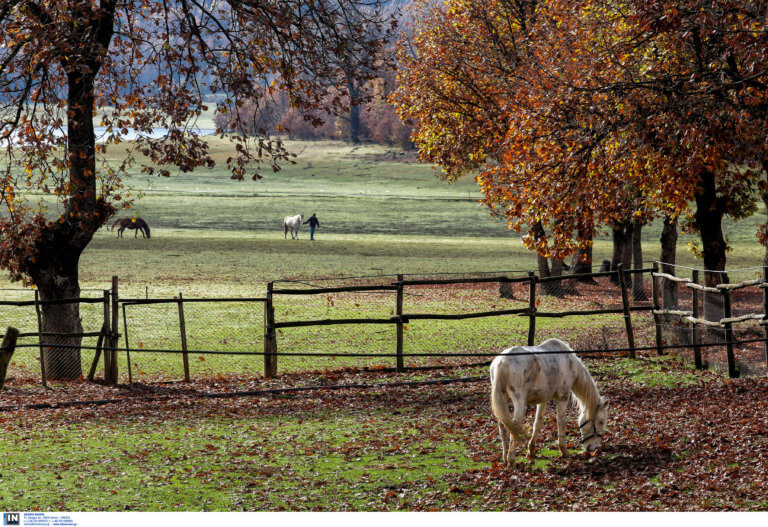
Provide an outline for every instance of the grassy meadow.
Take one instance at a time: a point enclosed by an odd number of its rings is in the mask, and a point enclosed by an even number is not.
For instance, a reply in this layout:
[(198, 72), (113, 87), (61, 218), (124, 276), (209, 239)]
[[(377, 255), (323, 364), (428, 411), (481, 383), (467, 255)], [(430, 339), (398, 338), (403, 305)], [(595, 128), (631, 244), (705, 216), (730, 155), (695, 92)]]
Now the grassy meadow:
[[(471, 176), (450, 184), (440, 179), (432, 167), (418, 163), (415, 155), (379, 145), (351, 145), (328, 141), (287, 143), (288, 149), (297, 154), (294, 163), (275, 173), (265, 166), (262, 180), (238, 182), (229, 179), (224, 161), (230, 154), (230, 142), (210, 136), (211, 151), (221, 166), (163, 179), (134, 174), (124, 181), (136, 198), (132, 209), (121, 212), (119, 217), (139, 213), (152, 227), (152, 239), (135, 239), (129, 230), (122, 241), (105, 227), (97, 235), (81, 259), (81, 282), (84, 288), (105, 288), (114, 274), (120, 277), (122, 287), (134, 294), (166, 294), (181, 291), (195, 295), (221, 295), (241, 291), (249, 295), (263, 291), (267, 280), (407, 273), (421, 274), (535, 269), (535, 259), (505, 222), (492, 216), (479, 202), (481, 195)], [(754, 238), (755, 227), (766, 218), (762, 211), (751, 218), (726, 225), (726, 233), (734, 250), (729, 254), (729, 268), (760, 266), (763, 251)], [(317, 214), (321, 224), (314, 243), (310, 243), (307, 225), (302, 228), (299, 241), (284, 240), (282, 217), (299, 213)], [(659, 255), (659, 222), (644, 229), (645, 259), (651, 261)], [(694, 238), (682, 235), (678, 257), (682, 264), (694, 266), (698, 263), (685, 245)], [(597, 262), (610, 257), (610, 238), (604, 236), (596, 240), (594, 257)], [(110, 147), (105, 162), (115, 164), (125, 147)], [(15, 287), (2, 276), (0, 287)]]

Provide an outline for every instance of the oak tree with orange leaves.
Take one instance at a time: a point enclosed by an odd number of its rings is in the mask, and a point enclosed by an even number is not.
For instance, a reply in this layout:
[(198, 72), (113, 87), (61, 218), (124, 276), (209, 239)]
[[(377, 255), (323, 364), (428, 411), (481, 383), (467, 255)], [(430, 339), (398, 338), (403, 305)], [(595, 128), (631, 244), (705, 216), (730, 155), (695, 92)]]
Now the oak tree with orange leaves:
[[(542, 254), (561, 256), (574, 252), (597, 228), (648, 214), (664, 214), (670, 225), (678, 215), (686, 218), (688, 228), (699, 232), (705, 269), (724, 271), (727, 246), (721, 229), (724, 215), (741, 218), (754, 212), (757, 186), (765, 190), (766, 111), (768, 102), (768, 3), (721, 0), (634, 0), (618, 3), (607, 0), (494, 0), (487, 2), (448, 0), (443, 7), (425, 1), (417, 4), (423, 16), (414, 23), (412, 40), (401, 46), (401, 89), (395, 101), (401, 114), (417, 123), (413, 137), (424, 159), (443, 167), (445, 176), (453, 179), (476, 169), (487, 206), (506, 215), (513, 227), (526, 230), (525, 243)], [(711, 271), (706, 278), (708, 285), (718, 284), (721, 274)]]
[[(97, 229), (131, 197), (120, 181), (130, 169), (163, 176), (214, 165), (206, 143), (196, 131), (195, 120), (205, 108), (205, 93), (227, 93), (227, 98), (217, 106), (224, 113), (255, 94), (278, 90), (289, 94), (294, 107), (307, 111), (339, 105), (348, 85), (371, 77), (372, 63), (392, 27), (382, 19), (379, 0), (71, 0), (0, 0), (0, 138), (4, 146), (0, 186), (0, 267), (9, 271), (13, 278), (35, 284), (43, 301), (79, 297), (78, 262)], [(232, 154), (227, 163), (233, 178), (258, 177), (260, 163), (276, 169), (289, 158), (281, 142), (263, 134), (252, 138), (234, 138)], [(60, 347), (47, 355), (47, 376), (56, 379), (80, 377), (79, 338), (56, 339)], [(70, 334), (82, 333), (77, 303), (48, 304), (43, 311), (42, 331)], [(108, 165), (103, 155), (107, 147), (123, 142), (133, 132), (140, 138), (125, 144), (126, 156), (116, 167)], [(94, 122), (106, 131), (97, 143)], [(154, 139), (151, 134), (156, 129), (167, 130), (167, 135)], [(370, 38), (374, 26), (381, 38)], [(338, 94), (328, 103), (328, 93)]]

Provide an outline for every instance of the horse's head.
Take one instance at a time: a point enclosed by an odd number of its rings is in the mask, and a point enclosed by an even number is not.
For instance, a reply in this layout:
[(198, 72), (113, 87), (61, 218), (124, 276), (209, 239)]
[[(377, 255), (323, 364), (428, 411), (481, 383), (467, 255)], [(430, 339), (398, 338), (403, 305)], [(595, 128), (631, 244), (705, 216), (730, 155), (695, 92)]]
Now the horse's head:
[(604, 432), (607, 420), (607, 403), (605, 398), (601, 398), (595, 408), (590, 411), (585, 409), (579, 417), (579, 427), (581, 434), (581, 438), (582, 448), (586, 451), (591, 451), (596, 450), (602, 445), (602, 436)]

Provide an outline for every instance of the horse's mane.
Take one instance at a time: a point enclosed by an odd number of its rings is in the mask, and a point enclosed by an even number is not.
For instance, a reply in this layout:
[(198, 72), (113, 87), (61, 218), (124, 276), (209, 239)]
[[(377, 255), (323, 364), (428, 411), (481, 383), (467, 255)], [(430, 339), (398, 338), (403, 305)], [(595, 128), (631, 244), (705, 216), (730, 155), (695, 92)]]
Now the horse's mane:
[(591, 414), (597, 407), (601, 400), (600, 394), (596, 384), (581, 360), (574, 354), (570, 354), (569, 358), (573, 361), (576, 366), (576, 371), (574, 383), (572, 389), (581, 412), (587, 412)]

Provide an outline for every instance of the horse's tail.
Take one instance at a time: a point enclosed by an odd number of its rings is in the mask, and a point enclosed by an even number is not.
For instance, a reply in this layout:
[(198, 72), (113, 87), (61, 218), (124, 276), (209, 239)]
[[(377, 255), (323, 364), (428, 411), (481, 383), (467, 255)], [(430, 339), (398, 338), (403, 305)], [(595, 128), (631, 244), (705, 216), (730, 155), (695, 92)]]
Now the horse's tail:
[(508, 431), (514, 435), (519, 436), (524, 434), (524, 430), (521, 424), (514, 421), (513, 417), (509, 410), (507, 394), (507, 388), (509, 380), (509, 367), (506, 363), (503, 357), (498, 357), (493, 361), (492, 368), (491, 407), (494, 415), (501, 421)]
[(114, 231), (114, 227), (121, 221), (120, 219), (116, 219), (113, 223), (110, 230), (113, 231)]

